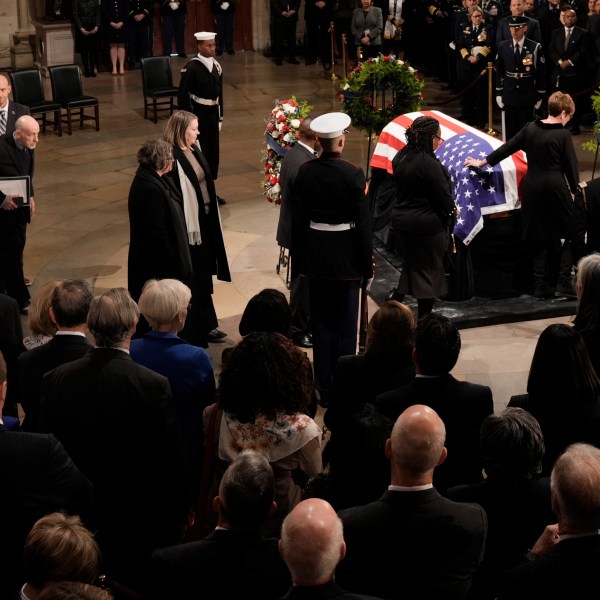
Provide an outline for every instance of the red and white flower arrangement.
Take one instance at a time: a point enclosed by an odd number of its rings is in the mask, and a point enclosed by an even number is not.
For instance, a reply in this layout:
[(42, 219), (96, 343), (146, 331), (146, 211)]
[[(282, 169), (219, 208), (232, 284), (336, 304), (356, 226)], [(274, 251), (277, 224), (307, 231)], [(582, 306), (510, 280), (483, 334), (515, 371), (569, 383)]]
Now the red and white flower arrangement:
[(309, 114), (313, 107), (305, 101), (298, 101), (294, 95), (291, 98), (283, 101), (275, 100), (275, 106), (266, 120), (265, 139), (267, 148), (263, 151), (264, 167), (264, 175), (262, 181), (262, 189), (268, 201), (278, 205), (281, 203), (280, 172), (282, 158), (289, 149), (293, 147), (298, 139), (300, 125), (303, 119)]

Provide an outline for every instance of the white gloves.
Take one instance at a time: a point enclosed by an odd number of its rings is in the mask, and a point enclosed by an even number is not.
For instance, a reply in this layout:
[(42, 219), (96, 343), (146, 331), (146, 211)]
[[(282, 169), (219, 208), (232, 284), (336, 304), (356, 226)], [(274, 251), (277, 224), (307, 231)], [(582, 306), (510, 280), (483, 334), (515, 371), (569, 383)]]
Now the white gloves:
[(499, 108), (503, 109), (504, 108), (504, 104), (501, 96), (496, 96), (496, 102), (499, 107)]
[(219, 128), (219, 132), (221, 131), (222, 127), (222, 121), (219, 121), (218, 128)]
[(540, 107), (542, 103), (542, 101), (540, 98), (534, 105), (535, 110), (538, 110)]

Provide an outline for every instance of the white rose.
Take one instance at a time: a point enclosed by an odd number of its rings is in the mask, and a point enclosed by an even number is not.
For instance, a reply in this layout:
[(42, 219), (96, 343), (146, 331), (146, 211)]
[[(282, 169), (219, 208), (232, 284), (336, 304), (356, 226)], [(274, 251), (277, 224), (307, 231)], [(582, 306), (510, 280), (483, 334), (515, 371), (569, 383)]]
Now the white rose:
[(289, 142), (294, 140), (294, 136), (287, 132), (283, 138), (284, 141)]
[(416, 71), (415, 69), (409, 66), (408, 68), (411, 73), (415, 73)]
[(347, 90), (350, 89), (350, 84), (348, 83), (346, 83), (343, 88), (343, 90)]
[(281, 106), (286, 113), (293, 112), (294, 107), (291, 105), (286, 103)]
[(300, 127), (300, 120), (298, 119), (292, 119), (290, 123), (291, 127), (295, 128), (296, 129)]
[(278, 123), (277, 126), (278, 131), (281, 131), (283, 128), (285, 124), (286, 123)]
[(280, 184), (278, 183), (272, 187), (272, 193), (275, 194), (279, 194), (281, 190)]
[(397, 61), (398, 66), (399, 65), (403, 65), (404, 63), (405, 62), (399, 59)]
[(379, 57), (375, 57), (374, 59), (373, 57), (373, 62), (376, 63), (379, 61)]
[(284, 116), (285, 116), (283, 111), (279, 109), (275, 116), (277, 117), (275, 118), (278, 118), (283, 115)]

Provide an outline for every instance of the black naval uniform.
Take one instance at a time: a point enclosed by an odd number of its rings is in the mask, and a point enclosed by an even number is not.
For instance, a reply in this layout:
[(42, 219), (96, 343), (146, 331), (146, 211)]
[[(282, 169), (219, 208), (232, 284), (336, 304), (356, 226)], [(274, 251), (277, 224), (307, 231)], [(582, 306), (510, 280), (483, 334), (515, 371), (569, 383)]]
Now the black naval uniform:
[(222, 74), (222, 69), (219, 63), (214, 59), (212, 73), (198, 57), (194, 57), (182, 70), (178, 99), (178, 106), (180, 110), (186, 110), (194, 113), (198, 118), (200, 135), (198, 140), (209, 165), (213, 179), (217, 180), (219, 163), (219, 124), (223, 119)]
[(309, 277), (310, 305), (313, 339), (315, 382), (317, 389), (324, 392), (330, 389), (335, 366), (339, 356), (356, 354), (356, 347), (360, 280), (372, 277), (372, 236), (370, 212), (365, 190), (365, 174), (361, 168), (345, 160), (336, 152), (323, 152), (318, 159), (306, 162), (299, 169), (293, 191), (294, 201), (299, 208), (292, 239), (294, 256), (298, 258), (300, 271)]
[[(456, 46), (459, 55), (457, 69), (459, 91), (465, 90), (479, 75), (487, 66), (487, 61), (493, 47), (493, 37), (491, 26), (482, 24), (476, 27), (470, 21), (457, 33)], [(462, 96), (462, 104), (461, 119), (468, 123), (482, 128), (485, 124), (488, 115), (487, 98), (487, 79), (483, 77)], [(469, 56), (477, 56), (477, 61), (474, 65), (468, 61)]]
[(542, 48), (539, 43), (523, 37), (521, 49), (517, 57), (514, 42), (506, 40), (499, 44), (496, 64), (497, 78), (496, 94), (501, 97), (504, 104), (505, 118), (505, 140), (512, 138), (527, 123), (534, 119), (534, 104), (545, 96), (545, 61)]

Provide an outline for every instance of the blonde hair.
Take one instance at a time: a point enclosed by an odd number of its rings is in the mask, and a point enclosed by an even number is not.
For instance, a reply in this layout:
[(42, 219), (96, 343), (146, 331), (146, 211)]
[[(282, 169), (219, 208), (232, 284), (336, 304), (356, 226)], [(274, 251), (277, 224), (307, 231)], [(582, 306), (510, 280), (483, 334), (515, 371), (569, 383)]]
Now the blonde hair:
[(101, 556), (98, 545), (90, 531), (84, 527), (78, 516), (70, 516), (60, 513), (52, 513), (40, 519), (36, 522), (28, 535), (24, 546), (23, 557), (26, 581), (36, 588), (41, 588), (50, 581), (70, 580), (90, 583), (99, 575)]
[(51, 320), (49, 311), (51, 304), (54, 290), (61, 284), (61, 280), (52, 280), (44, 284), (36, 290), (32, 297), (28, 313), (27, 324), (32, 334), (39, 335), (54, 336), (57, 330), (56, 324)]
[(191, 289), (180, 281), (175, 279), (164, 279), (160, 280), (152, 279), (145, 284), (138, 303), (140, 311), (153, 329), (172, 323), (183, 310), (187, 309), (191, 299)]
[(197, 120), (197, 116), (190, 112), (181, 110), (179, 110), (174, 112), (167, 123), (163, 132), (163, 138), (172, 145), (178, 147), (187, 147), (185, 133), (192, 121)]

